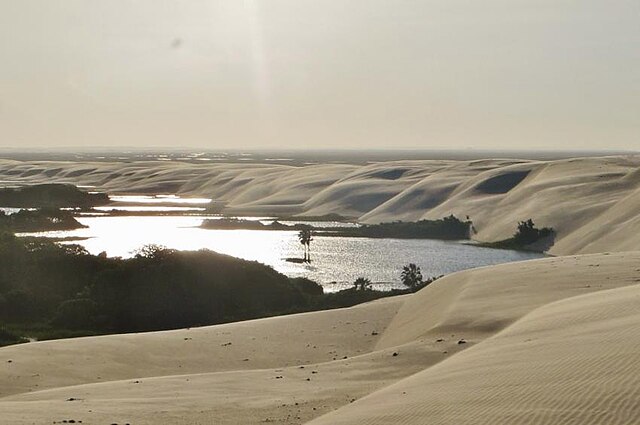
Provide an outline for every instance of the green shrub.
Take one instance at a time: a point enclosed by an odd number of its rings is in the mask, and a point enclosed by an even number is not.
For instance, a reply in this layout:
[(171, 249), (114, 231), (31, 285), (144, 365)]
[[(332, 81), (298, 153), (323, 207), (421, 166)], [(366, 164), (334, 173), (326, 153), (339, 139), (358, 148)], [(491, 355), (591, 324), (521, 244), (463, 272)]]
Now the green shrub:
[(51, 323), (57, 326), (68, 329), (90, 329), (94, 327), (96, 323), (97, 309), (97, 303), (91, 299), (85, 298), (66, 300), (60, 304), (54, 317)]
[(0, 346), (3, 346), (27, 342), (27, 340), (8, 330), (4, 327), (0, 325)]
[(52, 184), (39, 184), (15, 188), (4, 188), (0, 189), (0, 205), (7, 207), (43, 208), (48, 207), (52, 208), (75, 207), (87, 207), (107, 204), (109, 200), (108, 196), (103, 193), (88, 193), (78, 189), (75, 185), (54, 183)]
[(0, 319), (15, 329), (38, 329), (37, 338), (65, 335), (79, 335), (147, 331), (216, 324), (225, 322), (322, 309), (345, 307), (387, 296), (410, 292), (418, 289), (384, 292), (370, 290), (362, 291), (348, 290), (324, 295), (322, 286), (306, 278), (290, 278), (263, 264), (239, 259), (205, 250), (190, 252), (168, 250), (160, 247), (147, 247), (130, 259), (112, 258), (90, 255), (85, 250), (59, 246), (47, 240), (18, 238), (0, 234)]
[(522, 246), (532, 244), (543, 238), (550, 236), (554, 233), (553, 229), (546, 227), (540, 229), (536, 228), (534, 223), (532, 219), (528, 219), (528, 220), (520, 222), (518, 224), (516, 233), (513, 236), (514, 241), (518, 244)]
[(301, 277), (295, 278), (289, 278), (290, 282), (294, 285), (304, 294), (314, 296), (318, 296), (324, 293), (323, 287), (317, 283), (307, 278)]

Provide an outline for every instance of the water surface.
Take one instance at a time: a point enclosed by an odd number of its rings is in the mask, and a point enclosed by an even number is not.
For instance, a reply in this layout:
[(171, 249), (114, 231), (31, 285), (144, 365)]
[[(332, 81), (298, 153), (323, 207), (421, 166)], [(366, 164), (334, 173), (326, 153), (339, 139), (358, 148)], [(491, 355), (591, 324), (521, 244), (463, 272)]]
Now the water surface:
[(89, 228), (60, 232), (45, 232), (34, 235), (60, 237), (76, 236), (89, 238), (77, 242), (94, 255), (105, 251), (109, 256), (132, 257), (138, 249), (147, 244), (156, 244), (179, 250), (196, 250), (204, 248), (241, 258), (264, 263), (289, 276), (305, 276), (323, 284), (328, 291), (346, 288), (358, 277), (366, 277), (372, 280), (380, 290), (401, 286), (399, 276), (403, 265), (412, 262), (421, 266), (424, 277), (441, 275), (469, 268), (541, 257), (541, 254), (482, 248), (453, 241), (327, 237), (315, 237), (311, 245), (312, 264), (301, 264), (286, 262), (285, 258), (302, 256), (302, 246), (298, 240), (296, 231), (224, 230), (210, 230), (198, 228), (204, 217), (188, 216), (124, 216), (100, 216), (96, 217), (78, 217), (78, 221)]

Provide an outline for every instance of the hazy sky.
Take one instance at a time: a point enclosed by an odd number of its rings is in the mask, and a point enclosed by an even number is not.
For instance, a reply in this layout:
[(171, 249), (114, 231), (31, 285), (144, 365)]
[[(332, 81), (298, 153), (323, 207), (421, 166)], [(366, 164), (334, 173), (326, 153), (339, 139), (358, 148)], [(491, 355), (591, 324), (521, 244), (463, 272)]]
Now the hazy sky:
[(158, 146), (224, 148), (322, 147), (333, 148), (439, 148), (640, 149), (640, 0), (231, 0), (0, 0), (0, 147), (111, 146)]

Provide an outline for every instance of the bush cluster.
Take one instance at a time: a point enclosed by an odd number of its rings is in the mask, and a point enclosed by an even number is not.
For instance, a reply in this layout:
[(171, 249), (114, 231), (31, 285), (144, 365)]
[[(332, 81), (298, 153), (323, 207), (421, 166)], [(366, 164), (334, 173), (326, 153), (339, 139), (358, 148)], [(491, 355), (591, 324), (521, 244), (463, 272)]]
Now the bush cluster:
[(351, 306), (365, 301), (415, 290), (385, 292), (369, 290), (361, 291), (352, 289), (324, 295), (322, 286), (306, 278), (290, 278), (263, 264), (243, 260), (205, 250), (188, 252), (170, 250), (155, 246), (144, 247), (131, 259), (109, 258), (104, 255), (91, 255), (78, 245), (60, 245), (38, 238), (18, 238), (7, 232), (0, 232), (0, 326), (7, 325), (15, 333), (0, 334), (0, 345), (19, 342), (15, 329), (38, 329), (40, 337), (84, 335), (160, 330), (214, 324), (290, 313)]

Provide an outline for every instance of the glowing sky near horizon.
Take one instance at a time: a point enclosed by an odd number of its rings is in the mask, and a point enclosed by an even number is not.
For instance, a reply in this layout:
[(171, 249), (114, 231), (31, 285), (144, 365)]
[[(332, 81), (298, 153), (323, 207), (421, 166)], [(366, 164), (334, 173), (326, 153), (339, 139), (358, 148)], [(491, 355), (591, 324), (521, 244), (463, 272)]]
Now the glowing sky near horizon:
[(240, 148), (332, 148), (621, 149), (640, 150), (640, 3), (636, 0), (239, 0), (0, 0), (0, 148), (97, 146)]

